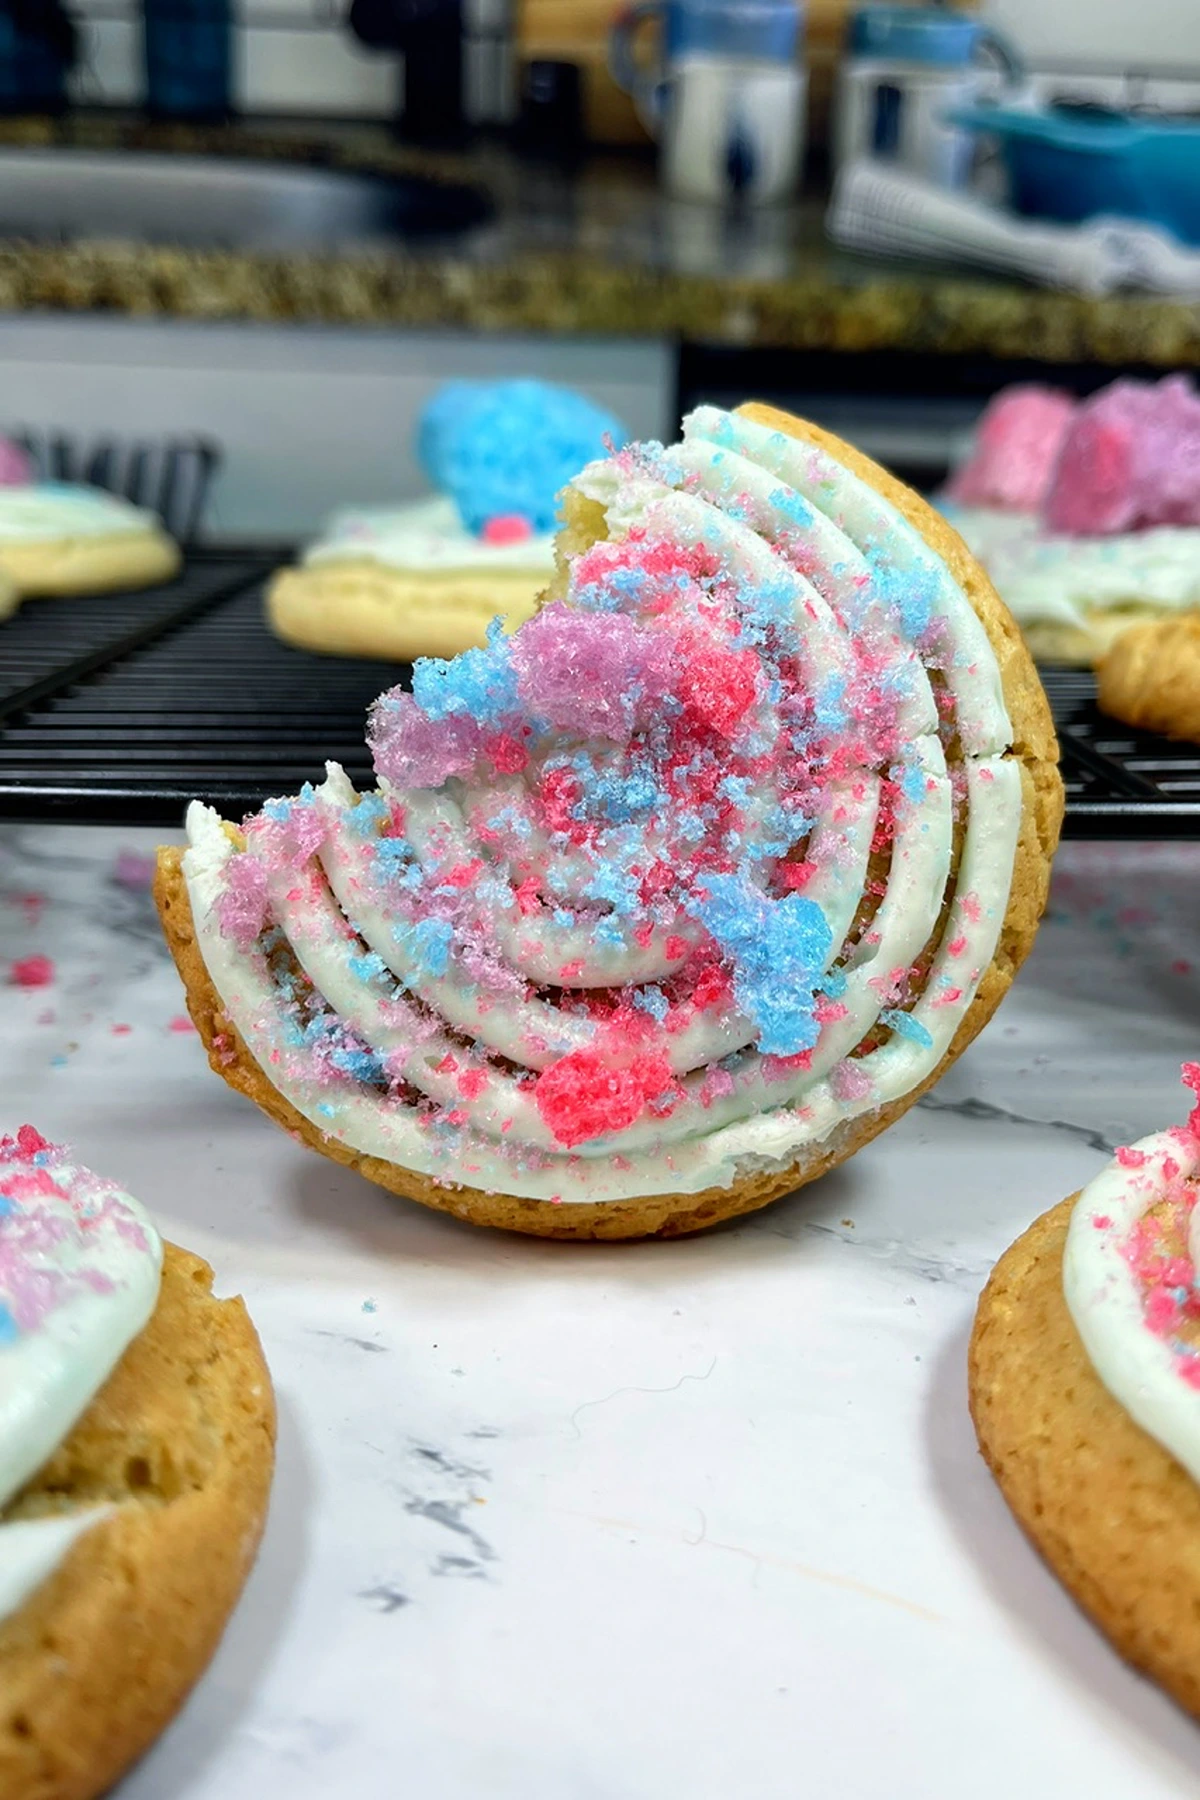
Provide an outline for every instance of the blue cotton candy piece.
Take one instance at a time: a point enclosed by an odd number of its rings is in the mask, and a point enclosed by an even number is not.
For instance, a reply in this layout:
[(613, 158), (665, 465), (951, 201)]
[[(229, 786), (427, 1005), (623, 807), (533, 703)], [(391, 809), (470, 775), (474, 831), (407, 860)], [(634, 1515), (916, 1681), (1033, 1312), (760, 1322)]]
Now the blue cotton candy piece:
[(706, 876), (704, 897), (691, 908), (732, 964), (735, 1001), (758, 1027), (758, 1046), (763, 1053), (787, 1056), (814, 1047), (820, 1032), (815, 1015), (817, 986), (832, 948), (832, 934), (824, 913), (814, 901), (796, 893), (774, 899), (739, 874)]
[(527, 520), (534, 534), (547, 534), (555, 529), (557, 494), (587, 463), (604, 454), (608, 437), (616, 448), (628, 442), (629, 434), (618, 419), (576, 392), (531, 379), (490, 382), (459, 381), (446, 384), (427, 405), (420, 420), (417, 445), (419, 460), (433, 485), (453, 497), (465, 528), (478, 535), (490, 519), (516, 514)]

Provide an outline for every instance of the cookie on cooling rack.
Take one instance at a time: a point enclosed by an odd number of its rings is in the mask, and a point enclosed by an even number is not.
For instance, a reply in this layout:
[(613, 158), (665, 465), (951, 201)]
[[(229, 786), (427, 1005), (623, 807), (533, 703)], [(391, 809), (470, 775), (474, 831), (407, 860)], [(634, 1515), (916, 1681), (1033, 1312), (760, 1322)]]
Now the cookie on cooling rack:
[[(1187, 1124), (1128, 1146), (1089, 1186), (1039, 1219), (999, 1261), (979, 1305), (970, 1351), (970, 1402), (981, 1449), (1019, 1523), (1072, 1594), (1128, 1660), (1163, 1686), (1200, 1718), (1200, 1295), (1196, 1283), (1200, 1114), (1198, 1107)], [(1200, 1088), (1200, 1066), (1187, 1065), (1184, 1080)]]
[(1018, 386), (996, 397), (981, 421), (973, 454), (947, 488), (948, 515), (985, 566), (1039, 660), (1089, 666), (1141, 621), (1168, 620), (1200, 606), (1200, 400), (1186, 376), (1175, 375), (1156, 383), (1119, 379), (1080, 404), (1052, 390)]
[(557, 597), (522, 628), (448, 663), (418, 663), (410, 693), (395, 689), (375, 705), (370, 733), (379, 786), (360, 794), (335, 764), (320, 787), (272, 803), (237, 831), (198, 803), (188, 811), (188, 848), (161, 851), (156, 896), (212, 1066), (294, 1135), (394, 1191), (473, 1220), (551, 1236), (622, 1237), (689, 1231), (762, 1205), (840, 1162), (906, 1110), (986, 1023), (1033, 943), (1063, 808), (1054, 737), (1043, 691), (1013, 623), (959, 539), (922, 500), (839, 440), (781, 412), (694, 412), (678, 445), (633, 447), (588, 466), (566, 490)]
[(1140, 730), (1155, 731), (1174, 739), (1200, 743), (1200, 613), (1190, 613), (1178, 618), (1148, 622), (1132, 627), (1119, 636), (1096, 667), (1097, 703), (1105, 713)]
[(146, 587), (170, 579), (180, 567), (180, 551), (153, 514), (100, 489), (74, 484), (42, 483), (25, 486), (0, 484), (0, 585), (22, 598), (71, 595)]
[(582, 395), (539, 381), (524, 379), (493, 382), (458, 381), (440, 388), (421, 415), (418, 452), (436, 494), (400, 507), (345, 510), (335, 515), (324, 535), (307, 549), (299, 567), (278, 571), (267, 590), (268, 617), (275, 634), (296, 647), (325, 653), (411, 661), (423, 656), (450, 656), (485, 643), (489, 623), (498, 616), (510, 630), (532, 615), (553, 574), (555, 509), (560, 488), (610, 440), (623, 442), (626, 434), (617, 420)]
[(0, 1392), (10, 1398), (0, 1409), (0, 1791), (6, 1800), (91, 1800), (107, 1790), (173, 1716), (210, 1659), (252, 1564), (265, 1517), (273, 1463), (274, 1415), (271, 1385), (254, 1330), (240, 1301), (215, 1299), (209, 1266), (187, 1252), (162, 1243), (141, 1206), (28, 1127), (0, 1142)]

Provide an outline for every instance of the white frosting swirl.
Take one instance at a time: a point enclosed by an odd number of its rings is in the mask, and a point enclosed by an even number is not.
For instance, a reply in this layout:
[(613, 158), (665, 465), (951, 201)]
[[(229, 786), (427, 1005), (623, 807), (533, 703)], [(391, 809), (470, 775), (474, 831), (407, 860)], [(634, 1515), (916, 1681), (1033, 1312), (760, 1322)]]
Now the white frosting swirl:
[(76, 538), (92, 538), (141, 534), (160, 529), (156, 515), (104, 490), (82, 485), (48, 483), (25, 487), (0, 485), (0, 543), (33, 544)]
[(1200, 1249), (1200, 1224), (1190, 1183), (1200, 1174), (1200, 1146), (1190, 1132), (1176, 1129), (1152, 1135), (1123, 1151), (1081, 1193), (1072, 1212), (1063, 1259), (1064, 1298), (1091, 1363), (1104, 1386), (1133, 1419), (1200, 1481), (1200, 1365), (1176, 1344), (1169, 1323), (1170, 1296), (1165, 1329), (1153, 1330), (1130, 1246), (1131, 1236), (1150, 1209), (1170, 1201), (1190, 1211), (1187, 1239), (1193, 1269)]
[(554, 541), (551, 535), (533, 536), (510, 543), (493, 543), (472, 534), (463, 526), (456, 505), (449, 496), (441, 495), (399, 507), (343, 509), (332, 516), (322, 536), (306, 549), (301, 560), (309, 567), (363, 559), (400, 570), (431, 573), (465, 570), (552, 573), (554, 566)]
[[(835, 722), (825, 776), (808, 799), (805, 894), (827, 935), (817, 971), (819, 1034), (803, 1057), (763, 1054), (757, 1021), (737, 1005), (668, 1007), (660, 987), (708, 935), (685, 906), (638, 925), (598, 901), (596, 862), (545, 825), (532, 795), (563, 746), (551, 738), (519, 773), (484, 783), (457, 777), (433, 789), (390, 785), (361, 799), (336, 764), (303, 809), (312, 849), (281, 857), (268, 847), (273, 827), (252, 828), (244, 856), (259, 865), (269, 931), (249, 945), (227, 926), (234, 845), (215, 813), (193, 804), (184, 864), (199, 948), (226, 1012), (269, 1079), (321, 1131), (358, 1150), (445, 1180), (554, 1202), (607, 1201), (726, 1185), (749, 1169), (805, 1162), (851, 1121), (909, 1093), (941, 1060), (991, 961), (1007, 906), (1023, 799), (995, 655), (970, 603), (924, 540), (876, 490), (812, 445), (706, 407), (686, 421), (684, 444), (648, 463), (619, 457), (585, 469), (576, 485), (605, 506), (611, 544), (699, 546), (744, 596), (746, 630), (765, 600), (790, 621), (804, 688)], [(638, 1055), (660, 1060), (674, 1082), (670, 1104), (567, 1147), (549, 1128), (533, 1077), (573, 1055), (605, 1054), (605, 1021), (569, 994), (616, 987), (657, 1013), (638, 1040)], [(614, 869), (640, 845), (646, 862), (678, 867), (687, 856), (687, 811), (604, 827)], [(740, 799), (739, 844), (777, 862), (781, 791), (769, 767)], [(854, 931), (887, 782), (892, 813), (887, 885), (867, 930)], [(746, 730), (767, 748), (779, 738), (786, 699), (760, 680)], [(404, 895), (461, 890), (436, 958), (428, 955), (429, 913)], [(573, 747), (574, 766), (601, 783), (610, 764), (602, 744)], [(334, 1055), (313, 1056), (313, 1030), (346, 1032)], [(380, 842), (391, 821), (403, 835), (381, 876)], [(943, 707), (923, 661), (921, 645), (936, 645)], [(863, 718), (838, 712), (844, 695), (870, 692)], [(522, 897), (530, 879), (549, 900), (527, 916)], [(956, 758), (949, 766), (938, 717), (947, 709)], [(296, 1022), (296, 965), (309, 1012)], [(905, 982), (929, 945), (932, 951), (910, 993)], [(863, 687), (864, 644), (876, 660)]]
[(947, 516), (985, 566), (1017, 623), (1061, 623), (1087, 630), (1089, 614), (1139, 607), (1166, 612), (1193, 610), (1200, 605), (1200, 528), (1164, 526), (1111, 536), (1085, 538), (1050, 535), (1042, 531), (1035, 516), (984, 509), (947, 508)]

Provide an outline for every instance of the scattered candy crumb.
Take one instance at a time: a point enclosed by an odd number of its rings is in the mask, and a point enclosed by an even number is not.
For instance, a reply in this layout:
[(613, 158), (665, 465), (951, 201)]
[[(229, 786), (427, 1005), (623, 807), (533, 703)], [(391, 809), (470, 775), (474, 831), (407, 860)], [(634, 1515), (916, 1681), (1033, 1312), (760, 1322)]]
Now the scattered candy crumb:
[(50, 985), (55, 979), (55, 966), (51, 958), (43, 954), (35, 954), (30, 956), (14, 960), (10, 966), (10, 984), (26, 989), (34, 989)]

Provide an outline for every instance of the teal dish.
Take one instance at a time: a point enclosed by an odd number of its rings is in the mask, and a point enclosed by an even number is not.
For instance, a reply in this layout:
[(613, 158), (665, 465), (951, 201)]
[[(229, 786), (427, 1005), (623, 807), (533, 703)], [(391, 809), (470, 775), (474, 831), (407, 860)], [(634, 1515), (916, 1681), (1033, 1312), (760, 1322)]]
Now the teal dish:
[(1001, 142), (1010, 177), (1012, 204), (1019, 214), (1077, 224), (1100, 215), (1144, 221), (1165, 228), (1183, 242), (1200, 245), (1200, 119), (1145, 116), (1086, 106), (1028, 111), (997, 106), (980, 106), (953, 111), (952, 121), (970, 130), (995, 135)]

